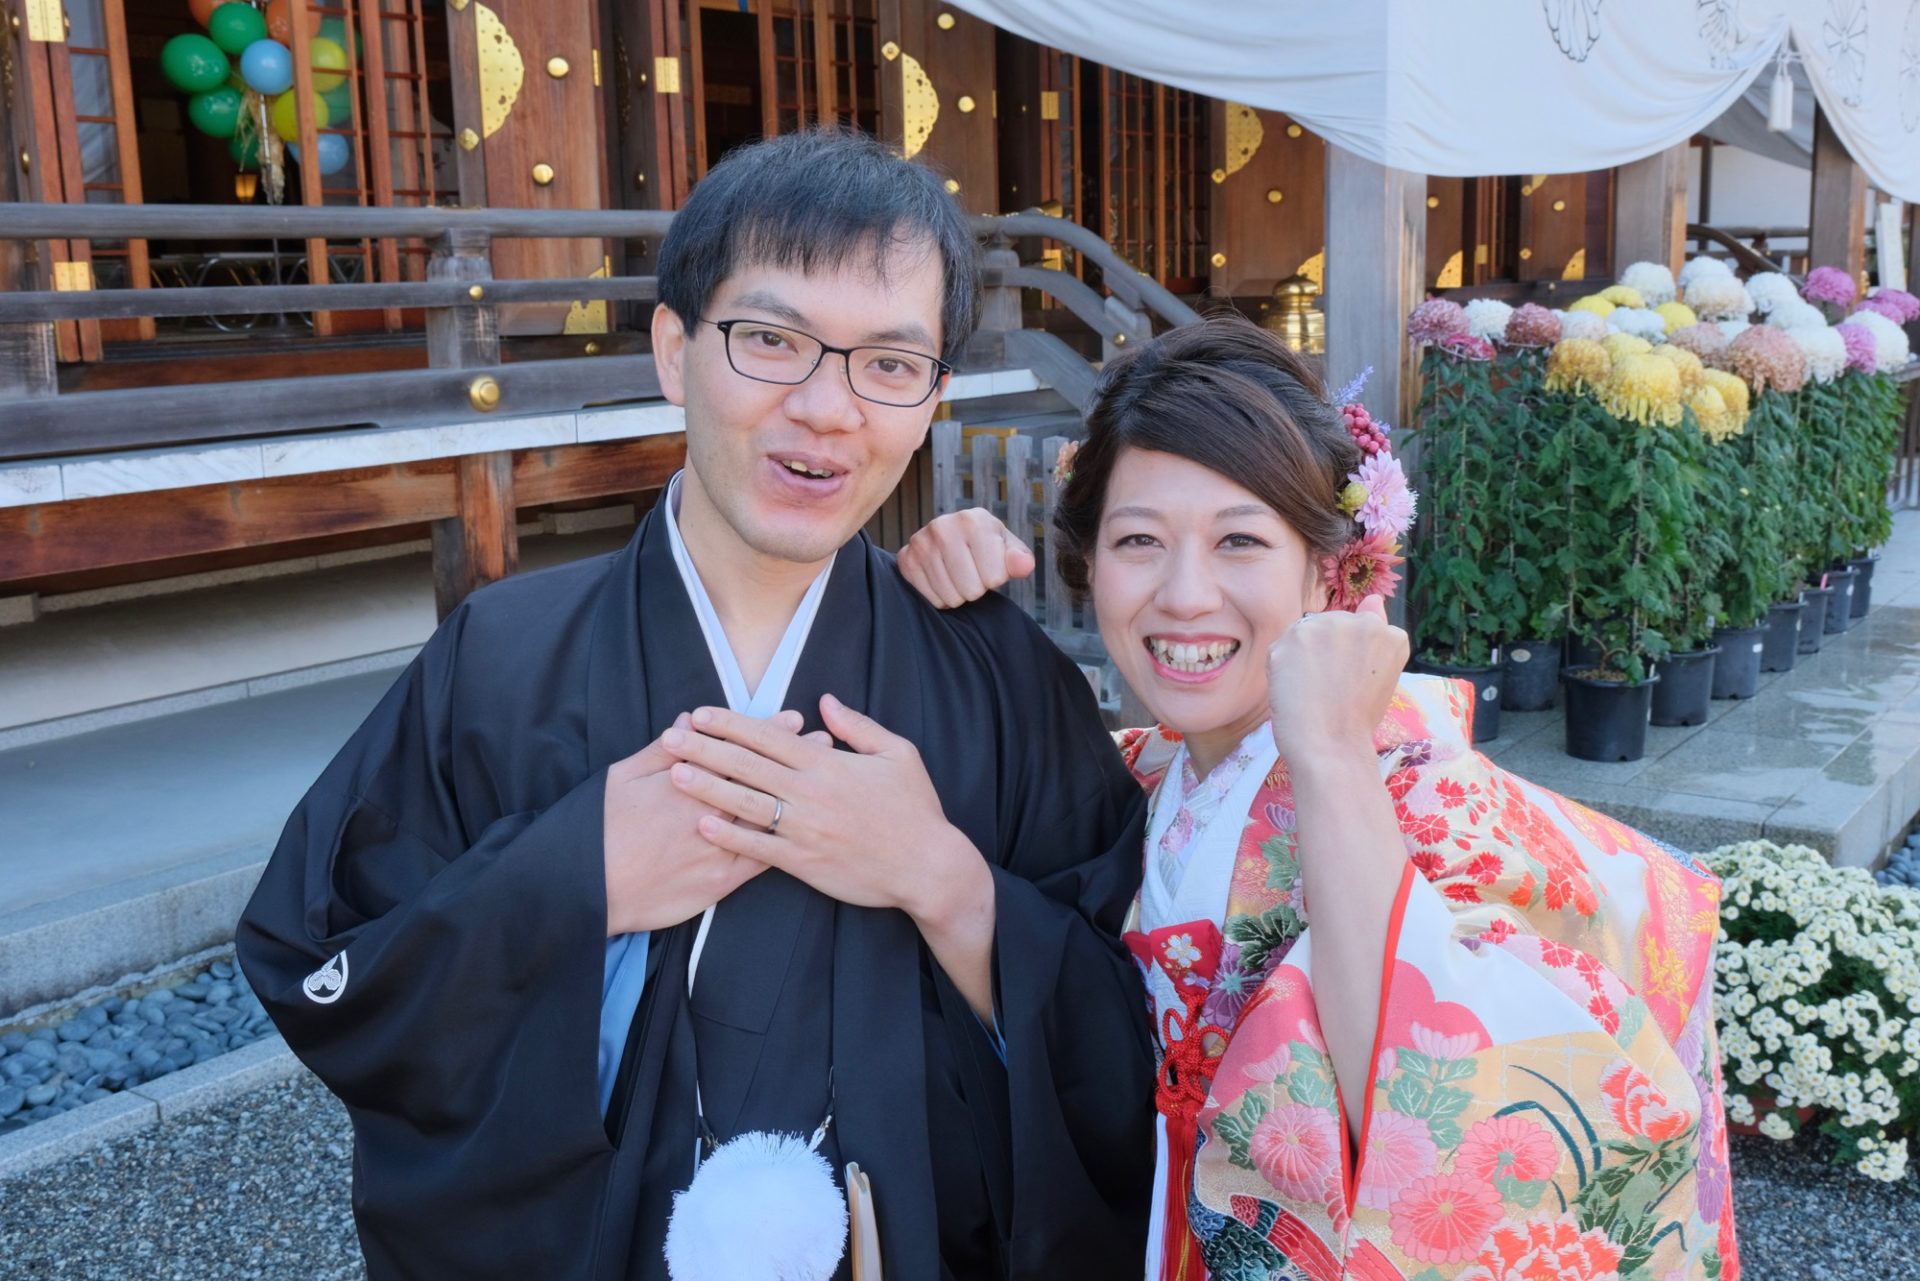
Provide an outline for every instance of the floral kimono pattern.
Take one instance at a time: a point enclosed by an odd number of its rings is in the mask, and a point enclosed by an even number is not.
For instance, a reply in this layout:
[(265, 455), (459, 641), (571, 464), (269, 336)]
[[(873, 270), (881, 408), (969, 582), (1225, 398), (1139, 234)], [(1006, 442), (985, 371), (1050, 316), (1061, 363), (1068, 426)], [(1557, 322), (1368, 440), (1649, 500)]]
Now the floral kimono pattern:
[[(1128, 938), (1161, 1010), (1191, 992), (1206, 1043), (1205, 1096), (1190, 1131), (1191, 1173), (1185, 1182), (1189, 1263), (1168, 1273), (1226, 1281), (1304, 1278), (1314, 1281), (1731, 1281), (1738, 1276), (1718, 1055), (1709, 1000), (1720, 887), (1702, 865), (1682, 853), (1503, 770), (1471, 748), (1472, 691), (1464, 682), (1404, 677), (1374, 742), (1409, 855), (1389, 928), (1372, 1069), (1360, 1145), (1350, 1149), (1342, 1102), (1315, 1008), (1312, 945), (1295, 844), (1292, 793), (1284, 761), (1267, 774), (1244, 821), (1223, 920), (1177, 923)], [(1160, 729), (1124, 733), (1120, 744), (1137, 778), (1153, 787), (1177, 753), (1178, 737)]]

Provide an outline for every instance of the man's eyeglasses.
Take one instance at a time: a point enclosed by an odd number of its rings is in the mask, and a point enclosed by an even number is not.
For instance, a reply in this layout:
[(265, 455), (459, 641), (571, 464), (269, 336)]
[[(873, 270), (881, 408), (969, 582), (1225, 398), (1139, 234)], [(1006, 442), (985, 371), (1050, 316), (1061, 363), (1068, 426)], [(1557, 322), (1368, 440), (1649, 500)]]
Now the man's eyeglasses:
[(771, 384), (797, 385), (808, 380), (828, 353), (843, 356), (850, 389), (859, 398), (890, 407), (913, 407), (924, 403), (935, 391), (941, 377), (952, 372), (951, 364), (917, 351), (883, 346), (835, 347), (801, 331), (754, 320), (732, 319), (710, 323), (722, 333), (730, 366), (742, 376)]

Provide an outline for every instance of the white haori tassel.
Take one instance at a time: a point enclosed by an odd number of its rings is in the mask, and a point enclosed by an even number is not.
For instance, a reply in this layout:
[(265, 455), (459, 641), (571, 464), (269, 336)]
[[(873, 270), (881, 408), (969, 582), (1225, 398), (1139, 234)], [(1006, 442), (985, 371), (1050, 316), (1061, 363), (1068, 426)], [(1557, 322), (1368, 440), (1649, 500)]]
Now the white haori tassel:
[(664, 1247), (672, 1281), (829, 1281), (844, 1252), (848, 1229), (847, 1201), (834, 1181), (830, 1164), (800, 1137), (753, 1131), (721, 1144), (699, 1167), (690, 1188), (675, 1194)]

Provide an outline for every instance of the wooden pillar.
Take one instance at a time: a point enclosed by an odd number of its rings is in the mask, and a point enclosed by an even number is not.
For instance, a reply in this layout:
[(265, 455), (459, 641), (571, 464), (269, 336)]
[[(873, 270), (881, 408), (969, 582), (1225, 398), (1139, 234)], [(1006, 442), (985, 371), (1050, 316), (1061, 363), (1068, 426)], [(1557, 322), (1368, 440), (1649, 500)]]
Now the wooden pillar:
[(435, 521), (430, 529), (437, 615), (444, 620), (464, 597), (480, 587), (513, 574), (517, 570), (518, 542), (513, 479), (513, 459), (511, 451), (488, 452), (456, 459), (456, 516)]
[[(434, 521), (430, 531), (437, 615), (443, 620), (466, 595), (485, 584), (513, 574), (517, 568), (518, 546), (511, 451), (498, 451), (460, 457), (456, 463), (456, 515)], [(429, 281), (462, 281), (481, 293), (463, 305), (428, 310), (427, 338), (430, 367), (484, 370), (499, 364), (499, 338), (496, 308), (484, 298), (491, 279), (488, 236), (465, 229), (446, 232), (428, 266)], [(476, 392), (474, 401), (477, 413), (486, 400)], [(476, 378), (476, 388), (490, 376)]]
[(1865, 269), (1865, 227), (1867, 216), (1867, 183), (1864, 171), (1855, 163), (1833, 131), (1825, 113), (1817, 107), (1814, 114), (1812, 192), (1810, 213), (1809, 266), (1831, 266), (1840, 267), (1858, 282)]
[(1665, 265), (1677, 273), (1684, 263), (1690, 145), (1685, 142), (1616, 169), (1613, 270), (1615, 274), (1634, 262), (1647, 261)]
[(1363, 398), (1371, 409), (1395, 425), (1409, 424), (1415, 379), (1412, 347), (1405, 337), (1405, 317), (1423, 296), (1426, 219), (1426, 176), (1378, 165), (1331, 144), (1326, 146), (1326, 248), (1324, 309), (1327, 317), (1326, 374), (1330, 392), (1344, 386), (1368, 366), (1374, 367)]

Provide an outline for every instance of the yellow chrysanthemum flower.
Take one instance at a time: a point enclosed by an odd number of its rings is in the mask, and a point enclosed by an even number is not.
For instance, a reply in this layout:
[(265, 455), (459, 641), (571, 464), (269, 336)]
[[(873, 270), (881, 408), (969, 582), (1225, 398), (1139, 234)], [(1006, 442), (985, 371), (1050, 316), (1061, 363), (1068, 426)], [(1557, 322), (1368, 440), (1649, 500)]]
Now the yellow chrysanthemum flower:
[(1600, 291), (1599, 297), (1621, 307), (1642, 308), (1646, 306), (1643, 296), (1638, 290), (1626, 285), (1616, 284)]
[(1644, 338), (1621, 331), (1616, 331), (1608, 335), (1602, 342), (1610, 357), (1616, 363), (1624, 357), (1632, 355), (1643, 355), (1653, 351), (1653, 345)]
[(1692, 309), (1682, 302), (1670, 301), (1653, 309), (1665, 322), (1665, 332), (1670, 335), (1681, 329), (1698, 323), (1698, 317)]
[(1703, 385), (1704, 366), (1696, 354), (1685, 348), (1669, 344), (1662, 344), (1653, 347), (1651, 354), (1674, 364), (1680, 376), (1682, 397), (1690, 397)]
[(1719, 394), (1732, 421), (1732, 433), (1737, 434), (1742, 431), (1750, 409), (1749, 389), (1747, 383), (1737, 375), (1724, 370), (1708, 368), (1703, 371), (1703, 385), (1714, 388)]
[(1615, 304), (1601, 295), (1590, 295), (1574, 301), (1566, 310), (1590, 312), (1604, 319), (1615, 309)]
[(1614, 360), (1611, 374), (1601, 392), (1602, 403), (1615, 417), (1647, 426), (1676, 426), (1684, 419), (1684, 402), (1681, 395), (1679, 371), (1674, 364), (1650, 353), (1630, 354)]
[(1719, 390), (1712, 385), (1703, 383), (1692, 395), (1688, 402), (1703, 434), (1717, 444), (1739, 434), (1744, 424), (1735, 420)]
[(1602, 343), (1589, 339), (1571, 338), (1560, 341), (1551, 349), (1544, 385), (1548, 391), (1580, 393), (1596, 389), (1606, 381), (1611, 371), (1611, 358)]

